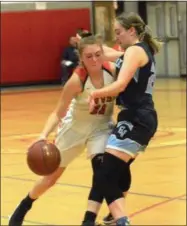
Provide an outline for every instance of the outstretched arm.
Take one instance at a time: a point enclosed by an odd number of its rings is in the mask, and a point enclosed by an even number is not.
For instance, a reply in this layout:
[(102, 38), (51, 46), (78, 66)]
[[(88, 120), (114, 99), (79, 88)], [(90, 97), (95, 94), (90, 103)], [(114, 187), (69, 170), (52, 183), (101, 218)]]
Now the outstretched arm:
[(46, 139), (50, 133), (54, 130), (60, 121), (65, 115), (71, 101), (77, 94), (81, 92), (81, 86), (80, 81), (77, 74), (74, 73), (64, 87), (57, 105), (55, 109), (51, 114), (48, 119), (41, 134), (40, 138), (42, 139)]
[(117, 59), (123, 55), (124, 55), (124, 52), (118, 51), (112, 48), (105, 45), (103, 45), (104, 56), (106, 61), (111, 61), (115, 62)]
[[(133, 77), (137, 69), (143, 65), (141, 64), (145, 64), (145, 59), (144, 61), (145, 55), (144, 51), (141, 47), (137, 46), (132, 46), (127, 49), (124, 55), (124, 59), (123, 64), (119, 73), (117, 80), (108, 86), (105, 87), (101, 89), (99, 89), (95, 91), (91, 94), (91, 99), (99, 98), (103, 97), (112, 96), (116, 96), (125, 89), (130, 81)], [(143, 62), (142, 59), (142, 55), (143, 57)]]

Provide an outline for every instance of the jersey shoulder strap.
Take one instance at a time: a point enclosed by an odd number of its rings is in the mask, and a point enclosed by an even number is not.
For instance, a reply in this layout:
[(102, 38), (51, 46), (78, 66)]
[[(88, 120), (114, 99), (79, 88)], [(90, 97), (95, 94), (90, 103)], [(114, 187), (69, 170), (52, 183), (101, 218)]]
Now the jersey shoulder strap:
[(104, 61), (106, 62), (104, 62), (102, 67), (104, 71), (108, 72), (112, 77), (114, 77), (112, 69), (110, 62)]
[(135, 45), (142, 47), (148, 56), (149, 59), (155, 63), (155, 59), (153, 53), (152, 53), (150, 48), (147, 43), (143, 42), (139, 42), (141, 43), (136, 43)]
[(86, 69), (82, 66), (77, 66), (74, 71), (74, 74), (75, 72), (78, 76), (83, 87), (84, 87), (85, 84), (88, 77), (88, 74)]

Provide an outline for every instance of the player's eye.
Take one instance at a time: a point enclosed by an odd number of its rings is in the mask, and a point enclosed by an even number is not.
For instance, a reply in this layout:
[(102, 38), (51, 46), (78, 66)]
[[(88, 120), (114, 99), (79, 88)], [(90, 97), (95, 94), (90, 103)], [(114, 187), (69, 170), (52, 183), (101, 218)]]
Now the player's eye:
[(96, 57), (100, 57), (101, 55), (101, 53), (96, 53)]
[(115, 33), (116, 35), (120, 35), (120, 31), (118, 30), (116, 30)]

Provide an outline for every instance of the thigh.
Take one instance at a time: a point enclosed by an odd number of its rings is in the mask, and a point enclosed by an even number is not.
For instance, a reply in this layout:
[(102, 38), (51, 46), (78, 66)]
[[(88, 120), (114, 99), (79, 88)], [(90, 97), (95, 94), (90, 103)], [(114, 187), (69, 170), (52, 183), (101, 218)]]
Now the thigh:
[(108, 138), (109, 138), (109, 134), (107, 133), (101, 133), (89, 139), (88, 140), (86, 145), (87, 147), (87, 157), (89, 158), (98, 154), (103, 154), (105, 151), (106, 146)]
[(110, 128), (108, 123), (105, 123), (107, 124), (100, 127), (98, 125), (98, 128), (96, 130), (92, 132), (87, 141), (87, 145), (86, 143), (87, 148), (87, 152), (88, 158), (97, 154), (103, 154), (105, 151), (106, 146), (108, 138), (109, 138), (111, 132), (111, 128)]
[(74, 124), (71, 122), (68, 123), (64, 122), (60, 130), (59, 129), (55, 140), (55, 144), (59, 150), (60, 152), (61, 158), (61, 162), (60, 166), (63, 167), (65, 167), (72, 161), (84, 150), (87, 136), (83, 133), (79, 133), (74, 127)]
[(66, 167), (74, 160), (84, 151), (85, 146), (84, 144), (80, 145), (82, 144), (78, 145), (68, 149), (61, 149), (60, 152), (61, 158), (60, 167)]

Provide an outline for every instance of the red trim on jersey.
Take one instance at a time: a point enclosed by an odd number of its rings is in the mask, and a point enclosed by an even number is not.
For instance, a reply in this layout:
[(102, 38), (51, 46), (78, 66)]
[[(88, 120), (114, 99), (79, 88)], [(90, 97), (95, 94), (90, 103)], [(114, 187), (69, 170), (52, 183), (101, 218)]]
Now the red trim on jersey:
[(106, 61), (103, 63), (103, 68), (104, 68), (109, 71), (112, 72), (110, 63)]
[(76, 67), (74, 71), (79, 77), (82, 83), (83, 83), (83, 85), (86, 80), (88, 76), (88, 74), (85, 68), (81, 66), (77, 66), (79, 67)]
[[(88, 77), (89, 76), (87, 71), (84, 67), (80, 66), (77, 66), (77, 68), (75, 68), (74, 72), (78, 75), (83, 85), (84, 85)], [(110, 62), (105, 61), (102, 66), (105, 71), (107, 71), (113, 78), (113, 73), (112, 68)]]
[(110, 62), (105, 61), (103, 64), (103, 69), (106, 70), (113, 78), (113, 72)]

